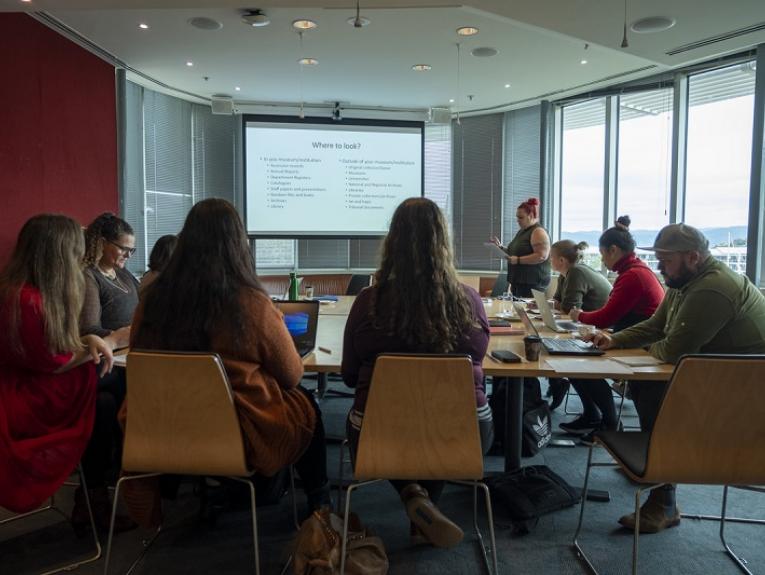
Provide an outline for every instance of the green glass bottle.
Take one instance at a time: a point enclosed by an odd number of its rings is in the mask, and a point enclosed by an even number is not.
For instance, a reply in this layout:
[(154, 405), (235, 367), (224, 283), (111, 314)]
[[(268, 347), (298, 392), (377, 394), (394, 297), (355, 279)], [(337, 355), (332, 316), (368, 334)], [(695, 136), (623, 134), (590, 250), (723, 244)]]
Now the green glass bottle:
[(298, 285), (297, 276), (296, 272), (290, 272), (289, 277), (290, 278), (289, 283), (288, 296), (289, 300), (298, 300)]

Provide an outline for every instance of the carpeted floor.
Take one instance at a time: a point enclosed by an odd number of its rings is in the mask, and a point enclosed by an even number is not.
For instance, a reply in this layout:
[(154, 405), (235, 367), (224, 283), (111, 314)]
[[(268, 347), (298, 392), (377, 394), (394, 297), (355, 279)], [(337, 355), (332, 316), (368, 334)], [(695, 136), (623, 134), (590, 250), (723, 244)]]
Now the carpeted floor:
[[(252, 573), (252, 533), (247, 510), (222, 512), (213, 524), (198, 519), (198, 504), (190, 485), (184, 485), (178, 500), (166, 506), (164, 530), (133, 573), (154, 574)], [(383, 482), (354, 494), (353, 508), (365, 524), (384, 540), (389, 556), (391, 574), (479, 573), (483, 568), (471, 529), (472, 494), (469, 489), (448, 485), (439, 507), (465, 528), (466, 538), (458, 547), (446, 551), (411, 542), (408, 532), (408, 521), (393, 489)], [(570, 545), (579, 513), (578, 505), (541, 518), (530, 535), (514, 535), (511, 524), (495, 505), (495, 519), (500, 573), (535, 575), (586, 573), (582, 564), (573, 553)], [(679, 527), (660, 534), (640, 538), (640, 564), (642, 573), (679, 574), (732, 574), (740, 572), (722, 550), (716, 522), (685, 519)], [(38, 573), (88, 552), (88, 539), (78, 540), (61, 516), (48, 512), (18, 522), (0, 525), (0, 575)], [(631, 533), (619, 528), (616, 519), (634, 506), (634, 486), (620, 473), (609, 467), (593, 471), (592, 487), (609, 491), (612, 500), (607, 503), (587, 502), (582, 541), (600, 572), (609, 574), (630, 573)], [(288, 496), (280, 504), (258, 508), (262, 574), (279, 574), (287, 561), (294, 533)], [(525, 464), (545, 463), (574, 485), (582, 485), (588, 448), (578, 446), (574, 448), (548, 448), (535, 458), (524, 460)], [(749, 561), (755, 572), (765, 570), (765, 529), (761, 526), (731, 524), (726, 531), (732, 546)], [(677, 498), (683, 513), (719, 514), (722, 487), (680, 486)], [(141, 550), (146, 532), (134, 531), (115, 537), (111, 573), (123, 573)], [(765, 517), (765, 494), (733, 490), (729, 501), (730, 515)], [(344, 431), (344, 417), (350, 403), (348, 399), (328, 396), (321, 405), (329, 437), (339, 437)], [(330, 476), (337, 476), (338, 443), (331, 440), (328, 450)], [(89, 575), (103, 572), (103, 559), (81, 568), (76, 572)], [(66, 512), (71, 508), (72, 490), (64, 488), (57, 497)], [(500, 457), (486, 457), (486, 471), (501, 470), (503, 462)], [(637, 424), (631, 401), (625, 404), (625, 424)], [(555, 426), (568, 418), (560, 407), (554, 415)], [(568, 409), (577, 410), (578, 401), (573, 395)], [(608, 457), (602, 451), (597, 457), (604, 462)], [(0, 520), (10, 515), (0, 510)], [(484, 514), (480, 518), (486, 535)]]

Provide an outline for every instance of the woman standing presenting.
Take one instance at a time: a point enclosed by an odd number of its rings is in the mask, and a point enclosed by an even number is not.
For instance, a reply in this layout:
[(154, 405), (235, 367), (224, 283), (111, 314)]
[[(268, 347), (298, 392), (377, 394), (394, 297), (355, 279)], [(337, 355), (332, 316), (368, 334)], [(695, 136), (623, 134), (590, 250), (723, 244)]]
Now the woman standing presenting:
[(502, 246), (498, 238), (494, 237), (490, 240), (507, 253), (508, 269), (507, 278), (513, 295), (517, 297), (532, 297), (531, 289), (545, 291), (550, 282), (551, 272), (549, 259), (550, 241), (549, 236), (545, 229), (540, 225), (538, 216), (539, 200), (535, 198), (530, 198), (518, 206), (516, 213), (516, 220), (520, 229), (506, 247)]

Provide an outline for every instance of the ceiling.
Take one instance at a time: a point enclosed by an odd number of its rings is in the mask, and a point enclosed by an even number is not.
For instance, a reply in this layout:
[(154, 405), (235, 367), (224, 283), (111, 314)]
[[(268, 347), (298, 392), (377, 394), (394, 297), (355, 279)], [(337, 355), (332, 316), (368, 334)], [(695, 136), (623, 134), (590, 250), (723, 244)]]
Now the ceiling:
[[(765, 3), (760, 0), (735, 0), (725, 3), (714, 0), (627, 0), (628, 23), (645, 16), (669, 16), (677, 19), (675, 27), (657, 34), (628, 33), (630, 48), (620, 49), (625, 4), (617, 0), (475, 0), (469, 5), (447, 4), (442, 0), (399, 0), (361, 1), (361, 14), (372, 21), (367, 28), (355, 29), (345, 21), (354, 14), (353, 0), (271, 0), (273, 6), (224, 0), (71, 0), (0, 0), (0, 11), (43, 11), (134, 69), (133, 77), (152, 87), (146, 76), (173, 88), (206, 99), (215, 94), (230, 94), (240, 106), (261, 103), (292, 105), (304, 100), (308, 105), (340, 101), (350, 108), (421, 109), (446, 106), (466, 113), (522, 107), (546, 98), (553, 99), (747, 49), (765, 41)], [(749, 27), (762, 23), (760, 29), (668, 56), (678, 47)], [(262, 8), (272, 21), (268, 27), (254, 28), (240, 21), (242, 8)], [(303, 35), (303, 48), (290, 22), (299, 18), (315, 19), (319, 27)], [(187, 21), (200, 15), (222, 23), (220, 30), (206, 31), (193, 28)], [(499, 51), (496, 56), (480, 59), (469, 54), (473, 48), (489, 46)], [(467, 25), (479, 28), (479, 35), (460, 39), (455, 28)], [(318, 66), (299, 66), (297, 59), (304, 56), (317, 58)], [(413, 64), (430, 64), (429, 72), (414, 72)], [(150, 25), (148, 31), (137, 28), (141, 21)]]

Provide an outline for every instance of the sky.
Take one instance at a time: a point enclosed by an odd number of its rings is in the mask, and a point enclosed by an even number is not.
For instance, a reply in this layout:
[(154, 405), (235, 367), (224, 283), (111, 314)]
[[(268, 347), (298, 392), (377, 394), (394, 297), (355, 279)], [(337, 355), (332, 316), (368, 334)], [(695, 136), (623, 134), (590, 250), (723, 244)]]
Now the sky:
[[(688, 122), (686, 193), (686, 222), (697, 227), (723, 227), (747, 224), (754, 96), (745, 96), (690, 107)], [(672, 111), (655, 115), (646, 115), (623, 120), (620, 125), (617, 213), (630, 215), (633, 229), (658, 229), (669, 222), (668, 205), (669, 200)], [(577, 231), (602, 229), (603, 185), (605, 126), (601, 125), (564, 131), (563, 139), (562, 192), (562, 236), (576, 239), (572, 233)]]

